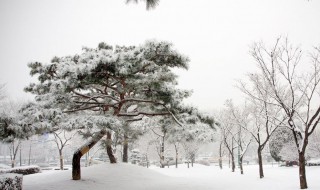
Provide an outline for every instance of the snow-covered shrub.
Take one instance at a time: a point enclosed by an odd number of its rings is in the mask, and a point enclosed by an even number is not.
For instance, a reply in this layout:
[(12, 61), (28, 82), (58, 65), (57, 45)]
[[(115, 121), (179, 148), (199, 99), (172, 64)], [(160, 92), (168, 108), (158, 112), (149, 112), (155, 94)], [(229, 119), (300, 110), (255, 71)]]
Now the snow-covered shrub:
[(15, 173), (25, 175), (33, 174), (41, 172), (41, 170), (39, 166), (26, 166), (22, 167), (18, 167), (16, 168), (6, 169), (0, 170), (0, 173)]
[(200, 160), (196, 162), (196, 163), (207, 166), (210, 166), (210, 162), (207, 160)]
[(1, 174), (0, 177), (0, 189), (3, 190), (22, 190), (22, 186), (23, 176), (19, 174)]

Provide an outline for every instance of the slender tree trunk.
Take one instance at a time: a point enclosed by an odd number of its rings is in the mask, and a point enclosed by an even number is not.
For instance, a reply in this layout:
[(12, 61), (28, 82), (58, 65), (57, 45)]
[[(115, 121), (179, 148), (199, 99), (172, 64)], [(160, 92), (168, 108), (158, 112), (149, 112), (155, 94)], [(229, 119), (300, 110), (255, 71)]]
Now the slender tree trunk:
[(187, 161), (187, 165), (189, 169), (189, 161)]
[(222, 162), (222, 142), (223, 144), (222, 140), (220, 143), (219, 150), (219, 165), (220, 169), (223, 169)]
[(230, 169), (231, 161), (230, 156), (231, 154), (229, 152), (228, 157), (228, 165)]
[(21, 145), (20, 147), (19, 156), (20, 166), (22, 166), (22, 154)]
[(106, 132), (105, 130), (101, 130), (100, 132), (96, 134), (86, 143), (77, 150), (75, 152), (73, 156), (72, 163), (72, 179), (75, 180), (80, 180), (81, 178), (81, 168), (80, 161), (81, 157), (85, 154), (106, 134)]
[(164, 168), (165, 167), (164, 156), (165, 145), (164, 144), (164, 136), (161, 143), (160, 154), (160, 168)]
[(63, 158), (62, 149), (59, 149), (59, 154), (60, 166), (60, 170), (63, 170), (64, 168)]
[(304, 152), (299, 152), (299, 170), (300, 188), (302, 189), (306, 189), (308, 188), (307, 183), (306, 174), (305, 163), (305, 159)]
[(264, 178), (263, 164), (262, 157), (262, 150), (261, 146), (258, 146), (258, 157), (259, 171), (259, 176), (260, 178)]
[(243, 167), (243, 158), (244, 157), (240, 156), (239, 161), (240, 173), (243, 174), (244, 174)]
[(123, 149), (123, 156), (122, 161), (126, 163), (128, 162), (128, 138), (125, 134), (124, 136)]
[(31, 152), (32, 142), (30, 142), (29, 152), (28, 161), (28, 165), (30, 166)]
[(115, 163), (117, 162), (115, 157), (113, 153), (112, 144), (112, 140), (111, 133), (109, 132), (107, 132), (107, 152), (110, 162), (111, 163)]
[(177, 161), (175, 163), (177, 169), (178, 167), (178, 151), (176, 149), (176, 157), (175, 161)]

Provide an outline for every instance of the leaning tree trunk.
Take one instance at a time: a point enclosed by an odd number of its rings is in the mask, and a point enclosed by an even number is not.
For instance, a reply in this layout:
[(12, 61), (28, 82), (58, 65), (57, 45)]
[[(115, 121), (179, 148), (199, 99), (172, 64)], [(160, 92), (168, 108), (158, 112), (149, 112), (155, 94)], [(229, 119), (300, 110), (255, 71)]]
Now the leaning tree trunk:
[(75, 152), (73, 156), (72, 163), (72, 179), (75, 180), (80, 180), (81, 178), (81, 168), (80, 161), (81, 157), (85, 154), (106, 134), (106, 132), (105, 130), (101, 130), (100, 132), (95, 134), (91, 139), (77, 150)]
[(123, 156), (122, 161), (126, 163), (128, 162), (128, 138), (125, 134), (124, 136), (123, 149)]
[(106, 150), (107, 148), (107, 152), (110, 162), (111, 163), (115, 163), (117, 162), (113, 152), (112, 146), (112, 142), (111, 133), (109, 132), (107, 132), (107, 146)]
[(305, 159), (304, 152), (299, 152), (299, 168), (300, 188), (302, 189), (306, 189), (308, 188), (307, 183), (306, 174), (305, 163)]
[(64, 166), (63, 159), (62, 149), (59, 149), (59, 154), (60, 166), (60, 170), (63, 170)]
[(259, 171), (259, 176), (260, 178), (264, 178), (263, 166), (262, 157), (262, 150), (260, 146), (258, 148), (258, 157)]

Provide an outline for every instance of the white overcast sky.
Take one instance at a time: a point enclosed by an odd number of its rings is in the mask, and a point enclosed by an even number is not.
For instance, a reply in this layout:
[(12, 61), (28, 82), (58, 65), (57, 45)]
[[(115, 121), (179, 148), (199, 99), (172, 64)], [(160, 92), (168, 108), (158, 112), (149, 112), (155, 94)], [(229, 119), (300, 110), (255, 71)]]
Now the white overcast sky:
[(113, 45), (135, 45), (140, 44), (149, 39), (165, 40), (173, 43), (175, 48), (191, 59), (189, 71), (178, 71), (180, 88), (193, 89), (194, 93), (187, 101), (203, 110), (208, 111), (220, 108), (226, 99), (231, 98), (235, 101), (240, 100), (241, 94), (234, 86), (236, 79), (243, 78), (247, 72), (254, 69), (254, 62), (248, 53), (249, 47), (253, 42), (261, 40), (271, 45), (279, 35), (288, 36), (291, 42), (298, 44), (307, 49), (311, 47), (320, 45), (320, 0), (175, 0), (161, 0), (159, 5), (155, 10), (145, 11), (145, 3), (133, 4), (125, 4), (125, 0), (0, 0), (0, 83), (7, 83), (7, 94), (14, 100), (32, 98), (22, 90), (31, 80), (26, 63), (33, 61), (49, 62), (53, 56), (62, 56), (80, 53), (83, 46), (96, 47), (98, 43), (103, 41)]

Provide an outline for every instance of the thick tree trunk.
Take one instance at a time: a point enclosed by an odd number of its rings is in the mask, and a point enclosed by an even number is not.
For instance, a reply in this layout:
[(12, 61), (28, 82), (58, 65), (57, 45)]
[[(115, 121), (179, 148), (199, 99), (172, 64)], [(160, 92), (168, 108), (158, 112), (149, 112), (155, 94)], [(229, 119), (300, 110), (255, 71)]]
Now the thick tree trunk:
[(73, 156), (72, 163), (72, 179), (75, 180), (80, 180), (81, 178), (81, 168), (80, 161), (81, 157), (85, 154), (106, 134), (106, 132), (105, 130), (101, 130), (100, 132), (96, 134), (86, 143), (77, 150), (75, 152)]
[(110, 132), (107, 132), (107, 152), (110, 162), (111, 163), (115, 163), (117, 162), (115, 157), (113, 153), (112, 145), (112, 141), (111, 134)]
[(307, 183), (306, 174), (305, 163), (305, 159), (304, 152), (299, 152), (299, 168), (300, 188), (302, 189), (306, 189), (308, 188)]
[(231, 156), (232, 172), (235, 172), (235, 161), (233, 153)]
[(259, 171), (259, 176), (260, 178), (264, 178), (263, 164), (262, 157), (262, 150), (260, 146), (258, 148), (258, 157)]
[(126, 163), (128, 162), (128, 138), (125, 134), (124, 136), (123, 149), (123, 156), (122, 161)]
[(244, 174), (243, 169), (243, 158), (244, 157), (240, 156), (239, 161), (240, 173), (243, 174)]
[(11, 168), (14, 168), (15, 166), (15, 159), (11, 160)]
[(64, 165), (63, 160), (62, 149), (59, 149), (59, 154), (60, 166), (60, 170), (63, 170)]

